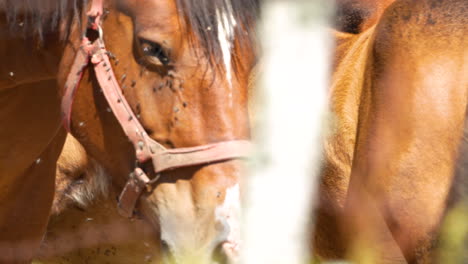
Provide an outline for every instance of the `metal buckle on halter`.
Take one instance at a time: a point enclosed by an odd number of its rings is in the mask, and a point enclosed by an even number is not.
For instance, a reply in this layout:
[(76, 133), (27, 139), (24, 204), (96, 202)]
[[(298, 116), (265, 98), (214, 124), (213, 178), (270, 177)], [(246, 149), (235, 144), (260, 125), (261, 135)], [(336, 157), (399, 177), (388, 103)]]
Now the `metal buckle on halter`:
[(91, 8), (90, 9), (87, 13), (88, 21), (88, 25), (92, 26), (91, 28), (95, 30), (98, 30), (97, 26), (98, 28), (99, 26), (101, 17), (103, 14), (103, 0), (93, 0), (91, 4)]
[[(102, 48), (103, 46), (103, 31), (101, 25), (101, 20), (103, 13), (103, 11), (102, 0), (98, 1), (93, 1), (91, 9), (87, 12), (87, 22), (86, 31), (84, 37), (88, 37), (87, 38), (92, 40), (93, 42), (99, 40), (100, 43), (99, 43)], [(98, 34), (97, 38), (95, 37), (89, 36), (89, 31), (91, 30), (97, 32)]]
[[(140, 163), (137, 159), (135, 162), (135, 172), (138, 167), (141, 171), (140, 174), (136, 175), (137, 181), (138, 180), (145, 184), (145, 191), (149, 193), (153, 191), (154, 187), (154, 185), (161, 177), (161, 173), (156, 173), (154, 177), (151, 180), (148, 176), (147, 171), (152, 170), (154, 169), (150, 166), (152, 159), (148, 160), (143, 163)], [(133, 173), (132, 172), (129, 176), (129, 181), (132, 177), (132, 174), (135, 174)]]

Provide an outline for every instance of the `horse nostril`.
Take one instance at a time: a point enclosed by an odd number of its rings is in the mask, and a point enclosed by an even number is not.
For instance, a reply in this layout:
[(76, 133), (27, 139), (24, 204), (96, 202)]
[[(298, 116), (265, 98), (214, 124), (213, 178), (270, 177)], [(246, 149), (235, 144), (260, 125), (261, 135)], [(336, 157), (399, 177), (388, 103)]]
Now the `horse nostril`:
[(162, 240), (161, 241), (160, 245), (161, 247), (161, 251), (163, 259), (162, 263), (169, 264), (173, 264), (177, 263), (176, 259), (169, 245), (166, 241)]
[(224, 245), (225, 242), (219, 243), (213, 251), (212, 255), (212, 259), (213, 263), (220, 264), (226, 264), (231, 263), (230, 259), (223, 245)]
[(161, 241), (161, 248), (162, 252), (164, 252), (166, 254), (170, 253), (170, 249), (168, 243), (166, 241), (162, 240)]

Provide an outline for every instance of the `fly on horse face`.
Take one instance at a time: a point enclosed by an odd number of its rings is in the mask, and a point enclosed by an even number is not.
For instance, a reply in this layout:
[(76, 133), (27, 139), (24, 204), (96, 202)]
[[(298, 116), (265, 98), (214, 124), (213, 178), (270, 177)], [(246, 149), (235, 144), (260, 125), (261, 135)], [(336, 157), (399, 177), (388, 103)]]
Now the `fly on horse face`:
[(96, 0), (88, 1), (0, 1), (2, 31), (0, 81), (1, 121), (0, 168), (2, 173), (0, 201), (1, 261), (11, 263), (27, 262), (35, 252), (44, 234), (54, 191), (55, 164), (66, 135), (61, 127), (61, 120), (112, 178), (112, 184), (122, 192), (119, 196), (119, 212), (126, 217), (140, 216), (152, 222), (159, 234), (157, 238), (168, 260), (176, 262), (191, 261), (205, 263), (235, 255), (239, 245), (239, 185), (249, 144), (249, 128), (247, 102), (247, 88), (249, 73), (256, 61), (253, 29), (258, 5), (254, 0), (230, 1), (192, 1), (188, 0), (164, 1)]
[(334, 32), (336, 43), (335, 59), (330, 91), (330, 106), (334, 116), (334, 129), (325, 142), (320, 199), (316, 214), (314, 245), (317, 254), (325, 258), (340, 258), (349, 257), (360, 263), (370, 256), (374, 257), (369, 263), (432, 263), (434, 246), (452, 182), (467, 106), (467, 31), (466, 1), (454, 0), (424, 0), (420, 1), (396, 0), (380, 13), (374, 24), (358, 34)]

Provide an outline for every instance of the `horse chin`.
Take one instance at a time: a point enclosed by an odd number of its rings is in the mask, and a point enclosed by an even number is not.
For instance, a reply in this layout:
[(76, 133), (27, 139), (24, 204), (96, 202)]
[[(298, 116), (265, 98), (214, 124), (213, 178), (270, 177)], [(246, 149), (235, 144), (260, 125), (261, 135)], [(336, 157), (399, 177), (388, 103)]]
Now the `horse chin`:
[[(210, 191), (206, 192), (206, 188), (196, 191), (192, 190), (194, 183), (189, 181), (178, 181), (177, 183), (165, 184), (156, 188), (155, 192), (147, 196), (142, 200), (141, 207), (143, 215), (159, 227), (164, 263), (228, 264), (237, 262), (240, 245), (240, 204), (239, 185), (235, 184), (229, 187), (224, 187), (219, 193)], [(209, 193), (214, 193), (211, 199), (207, 199)]]

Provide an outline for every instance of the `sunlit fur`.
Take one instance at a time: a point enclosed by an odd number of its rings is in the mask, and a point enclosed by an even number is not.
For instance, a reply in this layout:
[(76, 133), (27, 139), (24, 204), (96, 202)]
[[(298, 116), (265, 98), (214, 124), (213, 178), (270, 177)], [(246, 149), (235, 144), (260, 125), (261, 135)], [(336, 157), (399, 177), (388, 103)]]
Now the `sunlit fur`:
[(359, 23), (357, 32), (331, 32), (337, 41), (330, 92), (333, 127), (325, 143), (325, 156), (314, 240), (315, 252), (323, 258), (348, 258), (360, 263), (432, 263), (435, 243), (451, 186), (465, 117), (468, 81), (466, 77), (466, 47), (467, 17), (462, 10), (466, 9), (466, 2), (455, 0), (428, 0), (418, 1), (396, 0), (380, 13), (372, 16), (378, 18), (373, 25), (362, 31)]

